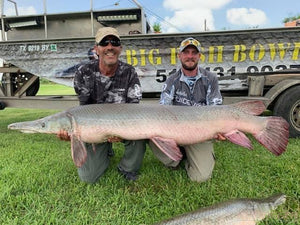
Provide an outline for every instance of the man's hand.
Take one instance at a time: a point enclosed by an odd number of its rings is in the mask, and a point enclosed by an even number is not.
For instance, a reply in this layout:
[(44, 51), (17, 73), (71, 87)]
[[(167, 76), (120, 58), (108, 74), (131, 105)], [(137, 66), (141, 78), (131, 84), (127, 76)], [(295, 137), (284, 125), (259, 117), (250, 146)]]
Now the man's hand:
[(113, 136), (108, 138), (107, 137), (107, 141), (111, 143), (117, 142), (121, 142), (122, 140), (122, 139), (118, 137)]
[(222, 141), (226, 140), (226, 137), (219, 133), (218, 132), (216, 139), (220, 141)]
[(63, 130), (61, 130), (57, 133), (57, 137), (62, 140), (66, 141), (70, 141), (71, 139), (67, 131)]

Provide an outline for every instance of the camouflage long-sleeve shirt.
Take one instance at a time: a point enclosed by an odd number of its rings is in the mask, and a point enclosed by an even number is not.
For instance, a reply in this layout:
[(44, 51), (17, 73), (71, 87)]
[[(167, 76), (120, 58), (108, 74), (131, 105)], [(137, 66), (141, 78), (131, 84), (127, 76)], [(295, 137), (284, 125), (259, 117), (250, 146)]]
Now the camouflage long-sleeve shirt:
[(119, 61), (117, 69), (114, 76), (110, 77), (105, 76), (100, 73), (99, 68), (99, 60), (92, 60), (84, 65), (78, 68), (75, 74), (74, 81), (74, 89), (78, 96), (81, 105), (89, 104), (110, 103), (138, 103), (142, 97), (141, 90), (141, 85), (134, 67), (126, 63)]
[(188, 77), (183, 74), (181, 70), (179, 70), (169, 77), (164, 85), (160, 100), (160, 104), (167, 105), (174, 105), (197, 106), (214, 105), (218, 105), (222, 104), (222, 96), (220, 92), (218, 84), (218, 80), (216, 74), (210, 72), (200, 67), (199, 66), (198, 73), (195, 77)]

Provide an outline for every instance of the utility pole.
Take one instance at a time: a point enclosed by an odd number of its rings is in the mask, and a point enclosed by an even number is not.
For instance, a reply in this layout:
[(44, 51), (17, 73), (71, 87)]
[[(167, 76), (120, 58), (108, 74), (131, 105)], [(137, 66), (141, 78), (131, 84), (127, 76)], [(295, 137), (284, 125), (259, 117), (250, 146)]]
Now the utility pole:
[(15, 8), (16, 16), (20, 15), (18, 14), (17, 3), (15, 1), (11, 0), (6, 0), (14, 4)]
[(46, 0), (43, 0), (44, 14), (44, 22), (45, 36), (46, 40), (48, 37), (48, 33), (47, 18), (47, 5)]
[(146, 24), (144, 12), (143, 8), (141, 4), (136, 1), (138, 0), (132, 0), (132, 2), (134, 2), (138, 7), (139, 9), (140, 7), (141, 13), (141, 17), (142, 29), (142, 33), (146, 33)]
[(94, 29), (94, 25), (93, 10), (93, 0), (90, 0), (90, 9), (91, 23), (91, 35), (94, 36), (95, 34)]
[(0, 9), (1, 25), (1, 41), (4, 41), (5, 39), (5, 28), (3, 14), (4, 9), (4, 5), (3, 0), (0, 0)]

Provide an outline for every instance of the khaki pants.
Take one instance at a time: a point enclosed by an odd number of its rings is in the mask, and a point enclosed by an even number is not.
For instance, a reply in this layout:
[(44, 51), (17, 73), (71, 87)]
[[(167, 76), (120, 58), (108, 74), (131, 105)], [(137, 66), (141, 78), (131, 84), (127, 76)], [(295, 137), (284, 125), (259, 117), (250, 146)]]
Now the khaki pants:
[[(213, 143), (209, 141), (204, 142), (186, 146), (183, 146), (185, 150), (187, 158), (185, 164), (185, 168), (189, 177), (192, 181), (203, 182), (207, 180), (211, 177), (212, 173), (215, 163), (215, 159), (213, 149)], [(181, 161), (173, 161), (167, 156), (151, 141), (149, 141), (149, 145), (152, 151), (157, 158), (165, 165), (169, 167), (176, 167)]]

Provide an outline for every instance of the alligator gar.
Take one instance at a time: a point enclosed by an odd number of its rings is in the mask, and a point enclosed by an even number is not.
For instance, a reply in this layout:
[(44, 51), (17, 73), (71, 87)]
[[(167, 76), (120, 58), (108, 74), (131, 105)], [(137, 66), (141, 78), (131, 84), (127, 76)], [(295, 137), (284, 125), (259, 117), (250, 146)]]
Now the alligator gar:
[(196, 211), (189, 213), (184, 214), (159, 223), (156, 225), (255, 225), (259, 221), (263, 219), (279, 206), (285, 202), (286, 196), (282, 194), (278, 194), (264, 199), (239, 199), (227, 201), (213, 206), (202, 208)]
[(149, 139), (159, 147), (167, 156), (176, 161), (181, 159), (182, 155), (178, 146), (181, 145), (189, 145), (217, 138), (218, 134), (222, 134), (228, 140), (238, 145), (251, 149), (253, 148), (250, 139), (243, 133), (249, 133), (253, 135), (256, 140), (277, 156), (283, 153), (286, 149), (289, 135), (288, 124), (283, 118), (271, 116), (265, 117), (259, 116), (265, 109), (265, 105), (260, 101), (247, 101), (230, 105), (208, 106), (203, 107), (173, 106), (142, 104), (98, 104), (79, 106), (34, 121), (14, 123), (8, 126), (9, 129), (18, 130), (23, 132), (40, 133), (57, 133), (62, 130), (67, 131), (71, 138), (71, 143), (72, 157), (76, 166), (79, 167), (84, 163), (87, 155), (84, 142), (93, 144), (104, 142), (110, 137), (118, 137), (125, 140), (132, 140)]

